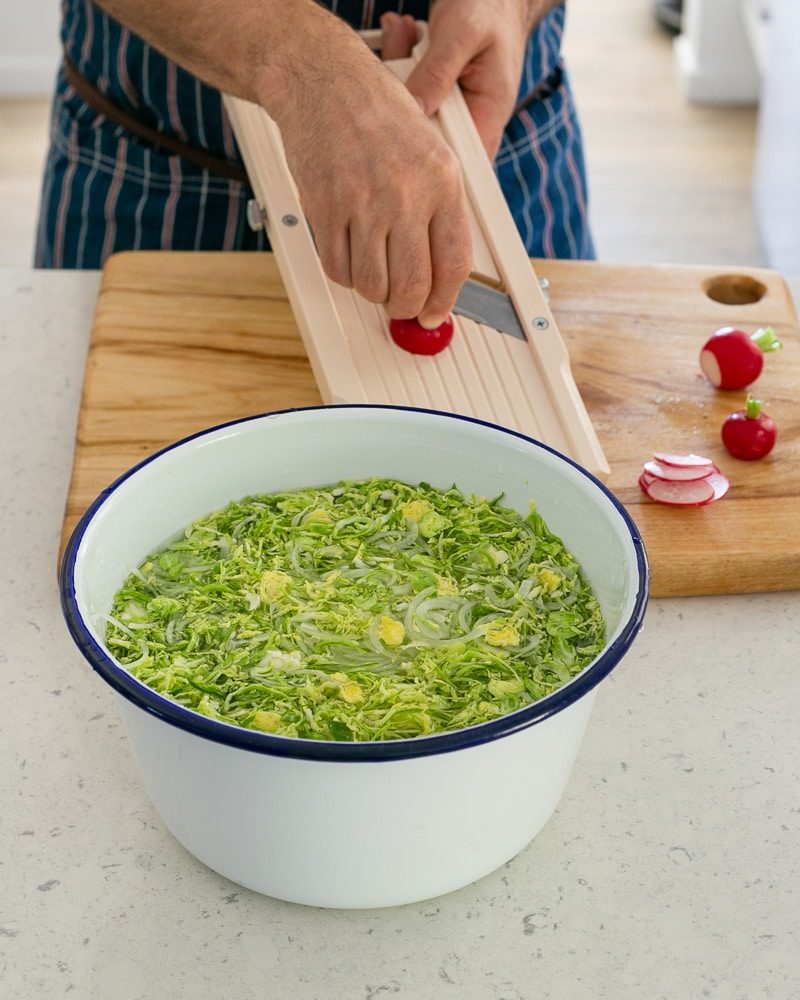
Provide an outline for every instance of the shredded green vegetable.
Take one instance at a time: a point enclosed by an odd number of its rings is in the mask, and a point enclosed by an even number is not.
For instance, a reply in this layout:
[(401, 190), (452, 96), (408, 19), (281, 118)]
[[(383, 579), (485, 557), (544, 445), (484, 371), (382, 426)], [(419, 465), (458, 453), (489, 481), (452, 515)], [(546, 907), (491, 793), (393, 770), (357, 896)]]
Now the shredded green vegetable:
[(106, 644), (119, 661), (148, 686), (199, 713), (237, 725), (286, 736), (325, 740), (369, 741), (407, 738), (466, 727), (505, 715), (554, 691), (582, 670), (604, 648), (605, 628), (599, 606), (576, 561), (533, 508), (525, 518), (494, 500), (382, 479), (245, 498), (194, 522), (181, 537), (145, 560), (124, 582), (107, 617)]

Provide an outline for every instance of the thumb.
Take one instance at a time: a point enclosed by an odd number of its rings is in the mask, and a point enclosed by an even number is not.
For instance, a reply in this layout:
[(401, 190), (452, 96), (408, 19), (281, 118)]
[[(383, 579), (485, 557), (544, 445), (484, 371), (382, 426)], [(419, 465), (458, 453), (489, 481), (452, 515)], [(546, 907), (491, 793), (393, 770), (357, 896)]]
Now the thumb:
[(454, 38), (446, 33), (431, 34), (428, 47), (407, 80), (407, 87), (424, 112), (429, 117), (436, 113), (446, 97), (456, 83), (470, 59), (470, 54), (456, 43)]
[(509, 114), (508, 109), (498, 105), (497, 101), (491, 96), (476, 92), (465, 91), (464, 95), (466, 104), (488, 156), (492, 162), (498, 153)]

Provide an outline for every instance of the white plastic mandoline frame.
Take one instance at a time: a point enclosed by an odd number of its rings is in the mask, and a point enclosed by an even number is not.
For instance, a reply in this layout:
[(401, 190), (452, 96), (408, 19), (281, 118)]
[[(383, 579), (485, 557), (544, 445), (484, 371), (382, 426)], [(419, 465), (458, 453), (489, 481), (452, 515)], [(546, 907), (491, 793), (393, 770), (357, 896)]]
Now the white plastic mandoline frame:
[[(385, 403), (409, 405), (470, 415), (520, 431), (561, 451), (602, 479), (608, 475), (607, 463), (572, 376), (566, 349), (458, 86), (450, 94), (433, 120), (461, 162), (469, 203), (474, 259), (473, 275), (510, 295), (527, 338), (526, 342), (455, 315), (455, 335), (449, 348), (434, 357), (414, 356), (398, 348), (390, 339), (385, 311), (325, 277), (286, 159), (278, 127), (260, 106), (226, 96), (225, 102), (321, 395), (326, 403)], [(405, 80), (427, 44), (424, 24), (419, 24), (417, 43), (410, 58), (385, 63), (401, 79)], [(380, 48), (380, 31), (361, 35), (371, 48)]]

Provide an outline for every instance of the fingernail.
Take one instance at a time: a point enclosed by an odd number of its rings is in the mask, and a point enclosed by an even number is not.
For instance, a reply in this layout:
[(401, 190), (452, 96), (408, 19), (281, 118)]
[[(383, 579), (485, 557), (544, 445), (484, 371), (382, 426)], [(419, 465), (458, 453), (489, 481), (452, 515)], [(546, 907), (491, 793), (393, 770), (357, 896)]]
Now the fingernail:
[(428, 112), (427, 107), (423, 99), (419, 96), (415, 96), (415, 100), (421, 109), (424, 114), (428, 117)]
[(421, 326), (426, 329), (431, 330), (435, 329), (445, 321), (438, 317), (429, 317), (420, 315), (417, 320), (420, 325)]

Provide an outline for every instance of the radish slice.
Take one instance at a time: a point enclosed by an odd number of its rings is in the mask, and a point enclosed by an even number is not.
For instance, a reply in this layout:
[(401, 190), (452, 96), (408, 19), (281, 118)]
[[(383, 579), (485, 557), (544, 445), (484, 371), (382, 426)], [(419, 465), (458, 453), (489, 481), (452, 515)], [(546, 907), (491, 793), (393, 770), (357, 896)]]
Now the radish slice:
[(702, 481), (707, 483), (713, 488), (714, 492), (713, 500), (715, 501), (723, 497), (729, 491), (730, 483), (726, 476), (719, 471), (715, 466), (712, 474)]
[(705, 457), (690, 453), (686, 454), (678, 454), (659, 452), (655, 452), (652, 457), (660, 464), (680, 468), (694, 468), (702, 466), (712, 466), (712, 460)]
[(646, 473), (642, 473), (639, 478), (638, 483), (643, 492), (646, 494), (648, 493), (648, 488), (651, 483), (655, 481), (655, 477), (650, 476)]
[(714, 465), (690, 466), (684, 467), (664, 465), (654, 461), (647, 461), (643, 467), (644, 471), (657, 479), (669, 481), (694, 481), (705, 478), (711, 475), (714, 468)]
[(686, 506), (698, 506), (707, 504), (715, 499), (715, 488), (705, 479), (687, 482), (671, 482), (655, 479), (642, 488), (651, 499), (667, 505)]

